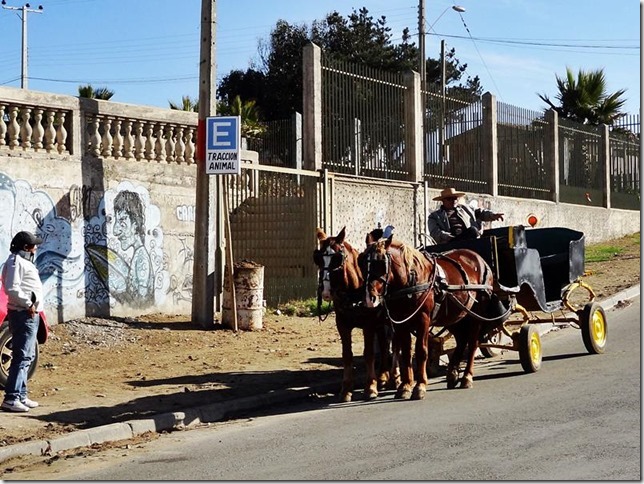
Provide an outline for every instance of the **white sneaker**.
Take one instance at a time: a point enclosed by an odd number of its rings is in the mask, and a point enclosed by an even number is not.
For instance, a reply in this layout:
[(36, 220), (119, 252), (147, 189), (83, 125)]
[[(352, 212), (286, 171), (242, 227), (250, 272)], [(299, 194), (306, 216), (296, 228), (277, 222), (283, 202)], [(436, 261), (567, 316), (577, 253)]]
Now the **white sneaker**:
[(30, 408), (18, 400), (12, 401), (8, 401), (4, 400), (0, 406), (4, 410), (14, 412), (28, 412)]
[(39, 406), (39, 403), (35, 401), (28, 399), (30, 398), (26, 398), (20, 402), (27, 407), (31, 409), (31, 408), (35, 408)]

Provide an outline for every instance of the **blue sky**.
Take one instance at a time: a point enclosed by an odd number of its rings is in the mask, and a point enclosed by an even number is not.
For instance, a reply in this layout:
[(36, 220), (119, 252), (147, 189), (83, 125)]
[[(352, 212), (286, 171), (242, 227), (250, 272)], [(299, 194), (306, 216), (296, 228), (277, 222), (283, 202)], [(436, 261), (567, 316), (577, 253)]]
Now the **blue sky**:
[[(563, 77), (566, 68), (590, 70), (604, 68), (609, 90), (627, 89), (625, 111), (636, 115), (640, 108), (640, 3), (634, 0), (426, 0), (427, 32), (426, 49), (428, 56), (438, 58), (441, 38), (456, 49), (457, 58), (468, 65), (468, 74), (480, 76), (484, 91), (490, 91), (502, 102), (529, 109), (542, 110), (545, 106), (536, 93), (556, 94), (555, 73)], [(29, 59), (28, 66), (29, 89), (76, 96), (78, 84), (90, 82), (94, 87), (107, 87), (115, 91), (114, 101), (168, 108), (168, 99), (179, 103), (183, 95), (197, 96), (201, 0), (43, 0), (30, 3), (32, 10), (42, 3), (43, 13), (27, 13)], [(417, 0), (217, 0), (217, 75), (219, 79), (233, 69), (245, 69), (258, 58), (258, 40), (267, 38), (277, 20), (309, 24), (335, 10), (346, 16), (355, 8), (366, 7), (375, 18), (384, 14), (397, 39), (405, 26), (418, 36)], [(0, 8), (0, 86), (20, 87), (21, 63), (21, 21), (17, 11)], [(7, 0), (7, 6), (21, 7), (25, 1)], [(452, 4), (462, 6), (466, 11), (460, 15), (451, 8)]]

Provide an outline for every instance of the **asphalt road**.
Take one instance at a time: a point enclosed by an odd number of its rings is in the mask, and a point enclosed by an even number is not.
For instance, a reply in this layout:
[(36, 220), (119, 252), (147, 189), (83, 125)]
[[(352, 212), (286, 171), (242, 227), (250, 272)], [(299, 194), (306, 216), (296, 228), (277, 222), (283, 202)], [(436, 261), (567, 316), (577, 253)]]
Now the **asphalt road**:
[(268, 415), (165, 436), (140, 448), (112, 451), (91, 457), (71, 459), (31, 473), (15, 472), (10, 479), (107, 480), (472, 480), (641, 480), (640, 301), (638, 296), (630, 307), (608, 311), (608, 348), (604, 355), (588, 355), (578, 329), (568, 328), (543, 336), (544, 360), (539, 373), (523, 374), (516, 352), (508, 352), (499, 359), (477, 363), (473, 390), (445, 390), (444, 378), (432, 379), (425, 401), (394, 401), (391, 393), (371, 403), (329, 404), (325, 401), (273, 409)]

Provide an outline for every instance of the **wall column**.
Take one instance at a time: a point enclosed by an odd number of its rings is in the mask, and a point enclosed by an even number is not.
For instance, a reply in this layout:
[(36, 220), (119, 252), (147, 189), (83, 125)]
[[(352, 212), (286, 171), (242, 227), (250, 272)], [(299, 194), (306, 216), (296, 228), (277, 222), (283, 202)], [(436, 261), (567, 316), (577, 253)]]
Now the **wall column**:
[(483, 178), (487, 185), (487, 192), (493, 196), (498, 196), (498, 148), (497, 125), (497, 110), (496, 97), (487, 91), (482, 97), (483, 115), (483, 142), (482, 150), (484, 171)]
[(611, 192), (610, 159), (610, 133), (608, 125), (603, 124), (600, 126), (601, 136), (600, 140), (599, 161), (598, 159), (602, 193), (602, 206), (611, 209)]
[(322, 84), (321, 49), (316, 45), (311, 43), (303, 47), (303, 130), (304, 150), (303, 169), (316, 171), (322, 169)]
[(558, 113), (553, 109), (548, 109), (545, 114), (545, 120), (547, 124), (545, 136), (546, 145), (544, 148), (546, 158), (546, 162), (550, 175), (548, 182), (548, 187), (550, 190), (550, 199), (556, 203), (560, 202), (559, 144)]
[(404, 107), (405, 111), (404, 116), (406, 129), (405, 132), (405, 159), (409, 175), (408, 181), (417, 182), (422, 181), (424, 173), (423, 142), (423, 116), (420, 74), (414, 71), (408, 71), (404, 73), (404, 83), (406, 87)]

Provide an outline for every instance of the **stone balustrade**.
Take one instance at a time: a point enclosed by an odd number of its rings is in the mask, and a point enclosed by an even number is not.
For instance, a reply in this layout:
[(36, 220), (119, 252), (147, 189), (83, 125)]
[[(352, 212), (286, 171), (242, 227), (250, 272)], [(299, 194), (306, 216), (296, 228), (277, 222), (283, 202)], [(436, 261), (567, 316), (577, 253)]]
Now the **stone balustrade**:
[(0, 87), (0, 149), (25, 156), (31, 153), (44, 153), (51, 156), (69, 155), (160, 163), (195, 164), (198, 113), (118, 103), (114, 102), (58, 95), (14, 88)]
[(49, 107), (11, 102), (7, 102), (0, 99), (0, 149), (5, 148), (15, 150), (52, 153), (57, 154), (69, 154), (68, 137), (69, 124), (67, 118), (71, 115), (71, 111), (62, 107)]

